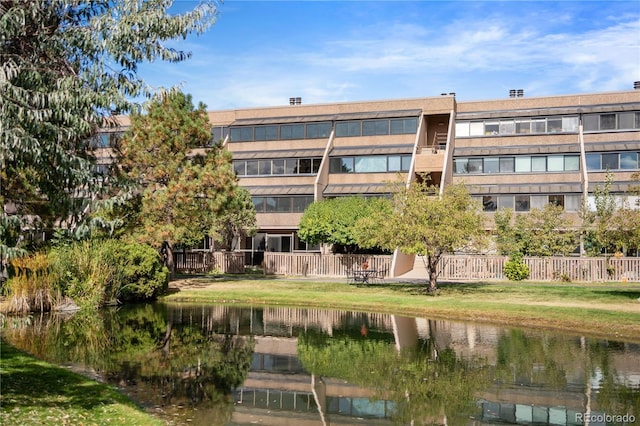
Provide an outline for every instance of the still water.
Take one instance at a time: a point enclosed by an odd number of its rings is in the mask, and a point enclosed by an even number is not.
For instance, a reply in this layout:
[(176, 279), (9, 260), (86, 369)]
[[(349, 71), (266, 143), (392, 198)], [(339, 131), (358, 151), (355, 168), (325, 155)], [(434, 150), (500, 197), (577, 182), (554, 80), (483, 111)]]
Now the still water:
[(68, 367), (119, 387), (147, 410), (173, 424), (208, 425), (411, 425), (426, 424), (459, 425), (504, 424), (547, 425), (640, 424), (640, 344), (477, 324), (359, 312), (273, 307), (199, 306), (175, 304), (153, 304), (110, 309), (95, 313), (36, 315), (28, 321), (10, 321), (1, 333), (10, 343), (42, 359)]

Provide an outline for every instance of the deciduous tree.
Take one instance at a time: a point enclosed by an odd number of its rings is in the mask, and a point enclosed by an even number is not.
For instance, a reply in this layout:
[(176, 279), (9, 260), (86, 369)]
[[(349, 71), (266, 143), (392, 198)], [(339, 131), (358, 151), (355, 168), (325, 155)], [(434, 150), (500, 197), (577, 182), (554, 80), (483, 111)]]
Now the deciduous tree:
[[(88, 142), (97, 129), (109, 123), (107, 118), (115, 114), (128, 112), (137, 105), (131, 99), (143, 99), (154, 91), (137, 74), (139, 64), (159, 60), (178, 62), (190, 57), (189, 53), (166, 46), (165, 42), (203, 32), (213, 24), (217, 11), (215, 1), (203, 0), (191, 11), (174, 15), (169, 12), (172, 0), (16, 0), (0, 2), (0, 131), (0, 203), (4, 208), (0, 215), (21, 218), (22, 225), (17, 228), (50, 232), (52, 228), (62, 226), (73, 229), (91, 209), (89, 204), (99, 198), (105, 184), (93, 170), (91, 152)], [(0, 252), (5, 257), (18, 254), (13, 241), (2, 234), (0, 238)]]
[(481, 248), (484, 244), (484, 216), (470, 195), (464, 184), (457, 184), (446, 187), (442, 195), (438, 195), (438, 187), (426, 183), (412, 182), (409, 187), (400, 187), (390, 202), (390, 208), (382, 209), (375, 214), (358, 222), (357, 231), (359, 244), (365, 246), (377, 245), (392, 250), (397, 248), (405, 253), (426, 256), (426, 265), (429, 276), (428, 292), (433, 292), (437, 289), (438, 263), (444, 254), (460, 250)]
[(350, 196), (324, 200), (311, 204), (304, 213), (300, 221), (298, 235), (303, 240), (310, 244), (327, 243), (343, 249), (348, 253), (352, 253), (358, 249), (358, 242), (355, 232), (355, 226), (358, 221), (388, 207), (387, 200), (379, 198), (367, 198), (356, 196)]

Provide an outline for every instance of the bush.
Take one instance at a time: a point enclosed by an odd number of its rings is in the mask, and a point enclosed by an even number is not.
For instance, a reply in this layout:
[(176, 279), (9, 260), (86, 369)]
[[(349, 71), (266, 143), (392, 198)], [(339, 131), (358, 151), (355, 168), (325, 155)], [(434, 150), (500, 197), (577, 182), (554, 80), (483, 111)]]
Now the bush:
[(92, 307), (128, 302), (152, 300), (167, 288), (169, 275), (168, 270), (163, 265), (157, 251), (148, 246), (135, 243), (126, 243), (116, 240), (105, 240), (79, 243), (54, 249), (49, 256), (52, 265), (57, 272), (58, 286), (64, 295), (73, 299), (79, 306)]
[(513, 254), (505, 264), (504, 269), (505, 276), (513, 281), (520, 281), (527, 278), (529, 276), (530, 270), (528, 266), (524, 263), (522, 255), (518, 254)]
[(160, 294), (166, 290), (169, 280), (169, 272), (163, 264), (157, 251), (151, 247), (143, 244), (130, 243), (128, 244), (120, 244), (118, 249), (114, 254), (114, 260), (120, 268), (118, 271), (119, 290), (118, 297), (121, 302), (129, 302), (150, 300), (154, 299)]

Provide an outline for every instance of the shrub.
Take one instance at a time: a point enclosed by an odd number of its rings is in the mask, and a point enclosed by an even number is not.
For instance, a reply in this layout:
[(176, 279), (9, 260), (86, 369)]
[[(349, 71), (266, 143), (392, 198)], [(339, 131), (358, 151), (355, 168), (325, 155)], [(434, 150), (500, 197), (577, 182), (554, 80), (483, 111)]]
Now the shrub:
[(518, 254), (513, 254), (509, 259), (504, 266), (504, 272), (506, 277), (513, 281), (520, 281), (527, 278), (529, 276), (530, 270), (528, 266), (524, 263), (522, 255)]
[(163, 264), (157, 251), (151, 247), (146, 245), (134, 243), (120, 244), (117, 250), (114, 254), (114, 260), (119, 267), (118, 274), (119, 287), (118, 288), (118, 299), (122, 302), (132, 302), (150, 300), (154, 299), (160, 294), (166, 290), (169, 280), (169, 272)]

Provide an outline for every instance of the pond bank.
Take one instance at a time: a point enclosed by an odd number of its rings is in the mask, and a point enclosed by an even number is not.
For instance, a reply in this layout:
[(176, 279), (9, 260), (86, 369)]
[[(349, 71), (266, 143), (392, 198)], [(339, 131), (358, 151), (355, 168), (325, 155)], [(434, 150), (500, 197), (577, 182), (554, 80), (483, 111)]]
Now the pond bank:
[(246, 279), (235, 277), (190, 276), (171, 282), (169, 294), (160, 299), (167, 302), (223, 303), (233, 304), (278, 305), (355, 310), (390, 313), (401, 315), (453, 319), (573, 332), (591, 336), (640, 342), (640, 283), (602, 283), (568, 284), (562, 283), (503, 282), (441, 283), (437, 295), (429, 296), (424, 294), (425, 284), (417, 282), (403, 282), (392, 280), (376, 285), (349, 285), (345, 281), (313, 279), (263, 277)]

